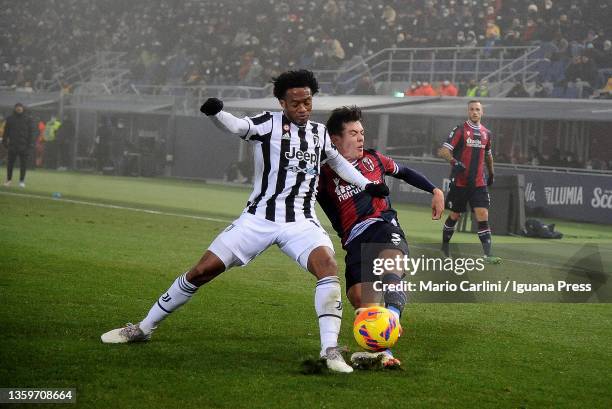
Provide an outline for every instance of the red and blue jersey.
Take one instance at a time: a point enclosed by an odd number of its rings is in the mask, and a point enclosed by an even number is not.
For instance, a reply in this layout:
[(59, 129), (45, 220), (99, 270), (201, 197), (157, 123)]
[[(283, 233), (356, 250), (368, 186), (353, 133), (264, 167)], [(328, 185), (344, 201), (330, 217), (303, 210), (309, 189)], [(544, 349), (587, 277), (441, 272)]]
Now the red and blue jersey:
[(449, 149), (455, 159), (462, 162), (465, 166), (466, 170), (450, 175), (454, 180), (454, 184), (459, 187), (473, 186), (478, 187), (486, 186), (486, 181), (484, 172), (485, 166), (485, 155), (491, 155), (491, 143), (492, 135), (490, 131), (481, 124), (477, 125), (468, 120), (461, 125), (457, 126), (452, 130), (443, 146)]
[[(342, 179), (336, 173), (328, 164), (321, 167), (317, 200), (331, 222), (334, 229), (338, 234), (344, 246), (354, 237), (375, 221), (382, 220), (393, 221), (397, 224), (395, 217), (397, 213), (392, 209), (389, 197), (380, 198), (373, 197), (358, 187), (350, 184)], [(384, 175), (396, 175), (399, 170), (397, 163), (392, 159), (373, 150), (365, 150), (362, 158), (354, 162), (354, 166), (369, 180), (376, 183), (385, 183)]]

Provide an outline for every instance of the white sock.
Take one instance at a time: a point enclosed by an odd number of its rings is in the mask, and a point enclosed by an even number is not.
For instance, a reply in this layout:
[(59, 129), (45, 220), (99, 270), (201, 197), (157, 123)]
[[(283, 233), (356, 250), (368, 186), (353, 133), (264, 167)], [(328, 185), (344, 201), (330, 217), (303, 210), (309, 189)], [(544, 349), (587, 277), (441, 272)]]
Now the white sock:
[(187, 302), (199, 288), (188, 282), (186, 277), (187, 273), (185, 273), (178, 277), (171, 286), (158, 300), (151, 308), (148, 314), (138, 325), (144, 333), (148, 334), (164, 319), (172, 312)]
[(319, 320), (319, 324), (321, 344), (321, 356), (325, 355), (327, 348), (332, 347), (336, 347), (340, 330), (342, 314), (341, 290), (339, 278), (335, 276), (330, 276), (322, 279), (317, 282), (315, 292), (315, 307)]

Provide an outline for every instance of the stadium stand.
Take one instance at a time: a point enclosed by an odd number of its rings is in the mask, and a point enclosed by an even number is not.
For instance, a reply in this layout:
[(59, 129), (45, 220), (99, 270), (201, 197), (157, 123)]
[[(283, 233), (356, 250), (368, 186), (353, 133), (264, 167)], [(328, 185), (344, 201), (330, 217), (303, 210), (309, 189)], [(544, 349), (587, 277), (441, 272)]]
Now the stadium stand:
[[(51, 0), (42, 3), (33, 0), (3, 5), (0, 85), (31, 91), (45, 89), (53, 80), (62, 82), (61, 71), (92, 55), (92, 50), (127, 53), (131, 82), (138, 85), (239, 85), (261, 86), (271, 77), (288, 67), (334, 70), (356, 57), (364, 59), (385, 48), (458, 47), (465, 50), (483, 46), (485, 58), (498, 46), (541, 45), (542, 61), (538, 81), (552, 88), (551, 95), (563, 97), (588, 97), (606, 84), (612, 63), (609, 3), (584, 0), (475, 0), (377, 1), (305, 0), (278, 2), (267, 0), (221, 1), (191, 0), (178, 3), (170, 0), (135, 1)], [(585, 57), (590, 61), (588, 69), (573, 71), (571, 61), (577, 57)], [(525, 88), (533, 95), (535, 83)], [(353, 92), (353, 88), (338, 91)]]

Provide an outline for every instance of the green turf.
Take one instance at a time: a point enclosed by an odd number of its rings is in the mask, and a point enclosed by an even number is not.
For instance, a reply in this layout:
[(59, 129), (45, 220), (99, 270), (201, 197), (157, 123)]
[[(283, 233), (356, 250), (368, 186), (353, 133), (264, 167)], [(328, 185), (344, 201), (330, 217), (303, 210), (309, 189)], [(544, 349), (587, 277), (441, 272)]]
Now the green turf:
[[(99, 343), (100, 333), (129, 321), (138, 321), (175, 277), (194, 263), (209, 243), (241, 210), (249, 192), (243, 189), (168, 180), (119, 178), (37, 171), (29, 174), (27, 190), (1, 188), (1, 192), (36, 194), (45, 199), (0, 194), (0, 387), (77, 387), (78, 408), (153, 408), (324, 407), (328, 408), (473, 407), (542, 407), (611, 408), (612, 310), (608, 304), (515, 303), (511, 304), (411, 304), (402, 322), (406, 332), (396, 350), (406, 369), (400, 372), (360, 372), (350, 375), (300, 375), (300, 361), (318, 352), (318, 331), (312, 302), (314, 280), (273, 247), (245, 268), (232, 269), (202, 289), (189, 304), (162, 324), (149, 344), (109, 346)], [(400, 206), (400, 218), (411, 242), (434, 242), (440, 236), (440, 222), (430, 221), (426, 207)], [(612, 238), (611, 229), (585, 224), (558, 222), (558, 229), (572, 236), (562, 241), (568, 245), (594, 244), (608, 252)], [(57, 190), (67, 198), (220, 219), (214, 221), (84, 205), (48, 199)], [(355, 349), (351, 333), (351, 311), (346, 309), (341, 342)], [(552, 244), (528, 241), (551, 257), (557, 257)], [(494, 237), (498, 246), (525, 243), (522, 238)], [(474, 234), (457, 234), (457, 241), (477, 243)], [(518, 272), (522, 264), (509, 262), (503, 268)]]

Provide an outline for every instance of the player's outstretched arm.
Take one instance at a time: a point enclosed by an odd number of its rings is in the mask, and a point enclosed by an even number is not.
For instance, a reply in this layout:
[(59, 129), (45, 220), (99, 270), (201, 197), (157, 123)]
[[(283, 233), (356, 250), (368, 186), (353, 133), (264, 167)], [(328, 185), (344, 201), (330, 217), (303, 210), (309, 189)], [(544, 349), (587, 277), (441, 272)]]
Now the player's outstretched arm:
[(423, 190), (433, 194), (431, 205), (432, 211), (432, 219), (437, 220), (441, 218), (444, 208), (444, 197), (443, 192), (432, 183), (426, 176), (415, 170), (403, 165), (397, 164), (397, 172), (391, 176), (401, 179), (407, 183), (422, 190)]
[(327, 162), (332, 169), (344, 180), (362, 189), (368, 184), (372, 182), (366, 178), (341, 155), (338, 154), (332, 158), (328, 158)]
[(389, 190), (387, 186), (383, 184), (375, 184), (365, 177), (342, 156), (338, 154), (334, 157), (327, 160), (327, 162), (330, 166), (343, 180), (364, 190), (374, 197), (379, 197), (388, 196)]
[(240, 136), (244, 135), (249, 131), (250, 126), (247, 120), (236, 117), (230, 113), (223, 111), (223, 102), (216, 98), (208, 98), (200, 108), (200, 111), (209, 117), (217, 127), (223, 131)]

